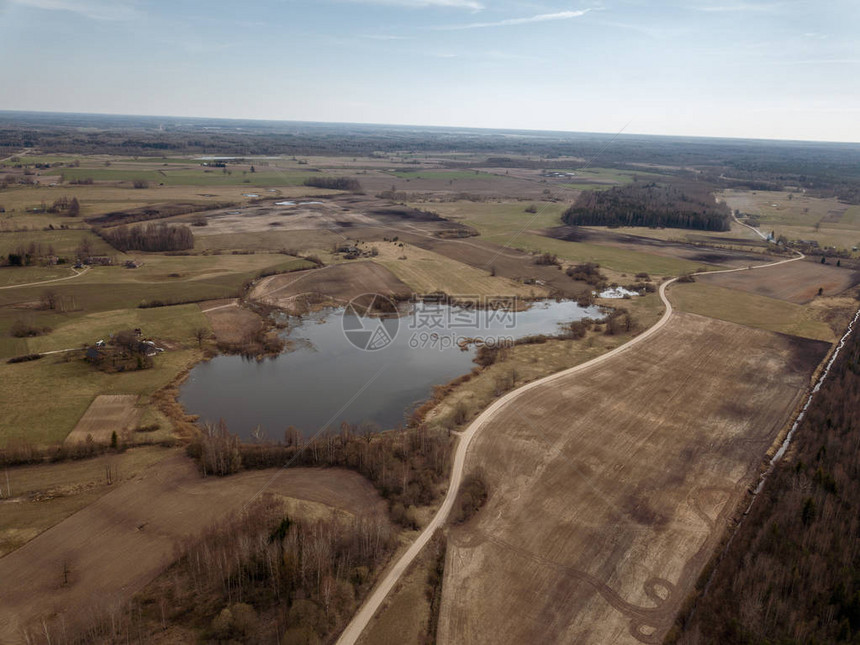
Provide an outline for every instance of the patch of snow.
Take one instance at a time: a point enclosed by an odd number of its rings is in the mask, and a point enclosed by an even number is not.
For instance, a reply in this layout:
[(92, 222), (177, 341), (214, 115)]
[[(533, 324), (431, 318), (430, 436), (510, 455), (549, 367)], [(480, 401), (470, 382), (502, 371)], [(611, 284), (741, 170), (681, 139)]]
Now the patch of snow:
[(282, 206), (289, 206), (296, 205), (296, 202), (292, 201), (279, 201), (281, 202), (276, 202), (275, 205)]
[(638, 292), (629, 290), (622, 287), (615, 287), (603, 291), (598, 294), (599, 298), (614, 299), (621, 299), (628, 296), (632, 297), (641, 295)]
[(324, 203), (325, 202), (317, 201), (308, 201), (306, 202), (300, 202), (299, 205), (320, 205)]
[(253, 193), (243, 193), (242, 195), (245, 197), (254, 198), (258, 198), (259, 196), (259, 194)]

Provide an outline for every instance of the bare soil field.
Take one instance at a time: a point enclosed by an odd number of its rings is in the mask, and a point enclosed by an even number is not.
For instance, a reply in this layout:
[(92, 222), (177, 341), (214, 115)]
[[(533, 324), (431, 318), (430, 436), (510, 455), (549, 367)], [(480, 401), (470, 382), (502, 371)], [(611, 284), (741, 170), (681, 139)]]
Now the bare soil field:
[(175, 544), (237, 511), (260, 491), (315, 502), (356, 515), (385, 514), (385, 505), (367, 480), (355, 473), (336, 469), (295, 469), (248, 472), (226, 478), (201, 478), (193, 464), (186, 457), (178, 455), (164, 460), (42, 534), (0, 560), (0, 643), (24, 643), (24, 630), (47, 621), (49, 625), (65, 625), (72, 628), (77, 621), (90, 621), (109, 605), (125, 602), (173, 561)]
[(377, 221), (362, 213), (343, 206), (334, 200), (311, 198), (292, 198), (255, 204), (242, 208), (229, 208), (206, 212), (206, 227), (195, 227), (195, 236), (205, 237), (215, 235), (260, 232), (268, 232), (275, 228), (282, 230), (323, 230), (340, 227), (349, 228), (359, 225), (377, 225)]
[(108, 445), (111, 441), (112, 433), (116, 431), (117, 437), (121, 440), (137, 426), (142, 410), (136, 406), (139, 397), (135, 395), (99, 395), (93, 401), (75, 427), (64, 440), (66, 445), (86, 443), (89, 436), (93, 442), (97, 444)]
[(473, 519), (450, 535), (439, 627), (439, 643), (659, 643), (721, 537), (729, 519), (758, 471), (759, 464), (802, 396), (812, 372), (830, 345), (753, 329), (690, 314), (677, 313), (652, 338), (619, 357), (520, 396), (476, 438), (467, 455), (467, 469), (481, 469), (490, 488), (487, 504)]
[(860, 273), (851, 269), (825, 265), (810, 260), (789, 263), (771, 267), (767, 267), (751, 272), (739, 272), (700, 276), (696, 278), (704, 283), (711, 284), (783, 300), (798, 304), (808, 303), (818, 295), (819, 287), (823, 290), (822, 295), (834, 297), (860, 282)]
[(356, 296), (368, 293), (377, 293), (400, 299), (410, 297), (412, 290), (397, 278), (385, 267), (369, 261), (354, 261), (347, 264), (331, 265), (323, 268), (278, 275), (265, 278), (258, 283), (250, 294), (251, 298), (288, 311), (294, 311), (300, 297), (308, 296), (320, 301), (333, 301), (344, 304)]
[[(772, 257), (764, 253), (753, 253), (721, 248), (713, 248), (631, 235), (607, 229), (588, 228), (576, 226), (560, 226), (538, 231), (542, 235), (561, 240), (597, 244), (632, 251), (645, 252), (665, 257), (684, 259), (694, 262), (731, 267), (741, 267), (774, 261)], [(705, 243), (712, 244), (724, 243), (711, 238)], [(738, 243), (749, 244), (746, 240), (737, 240)]]
[(281, 199), (267, 199), (248, 206), (213, 210), (206, 213), (207, 226), (195, 227), (195, 235), (201, 237), (230, 234), (307, 230), (320, 231), (340, 231), (345, 237), (352, 235), (351, 231), (362, 227), (403, 226), (429, 232), (447, 229), (464, 229), (462, 225), (445, 221), (431, 213), (408, 207), (397, 205), (392, 202), (362, 195), (340, 195), (330, 196)]

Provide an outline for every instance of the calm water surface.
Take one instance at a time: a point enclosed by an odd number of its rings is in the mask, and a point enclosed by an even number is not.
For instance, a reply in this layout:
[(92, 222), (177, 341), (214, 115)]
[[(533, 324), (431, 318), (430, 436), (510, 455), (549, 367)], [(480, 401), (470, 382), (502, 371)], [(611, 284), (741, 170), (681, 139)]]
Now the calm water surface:
[(408, 313), (399, 318), (397, 333), (389, 344), (373, 352), (355, 348), (344, 333), (343, 309), (331, 309), (297, 319), (284, 337), (290, 342), (289, 350), (274, 358), (258, 362), (235, 356), (219, 356), (195, 367), (181, 389), (179, 399), (189, 413), (199, 415), (201, 422), (215, 422), (222, 417), (231, 431), (249, 440), (251, 431), (259, 425), (270, 440), (282, 440), (287, 426), (295, 426), (307, 437), (326, 427), (337, 428), (343, 420), (352, 423), (370, 422), (387, 429), (403, 424), (410, 411), (432, 395), (432, 386), (445, 383), (473, 369), (474, 348), (463, 352), (456, 343), (457, 338), (520, 338), (531, 334), (558, 334), (560, 324), (587, 317), (601, 318), (598, 308), (584, 308), (571, 301), (545, 301), (521, 312), (471, 311), (445, 305), (410, 304)]

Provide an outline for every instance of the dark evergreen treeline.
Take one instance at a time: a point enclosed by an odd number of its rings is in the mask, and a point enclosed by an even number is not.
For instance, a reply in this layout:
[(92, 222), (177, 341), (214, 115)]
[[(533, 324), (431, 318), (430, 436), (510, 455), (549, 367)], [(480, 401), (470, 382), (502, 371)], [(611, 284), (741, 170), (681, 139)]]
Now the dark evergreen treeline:
[(96, 232), (106, 241), (117, 250), (124, 251), (134, 250), (154, 252), (165, 251), (175, 251), (191, 249), (194, 245), (192, 230), (186, 225), (169, 225), (162, 223), (131, 227), (125, 226), (109, 229), (101, 229)]
[(321, 176), (319, 177), (313, 177), (309, 178), (304, 181), (305, 186), (327, 189), (340, 190), (354, 192), (359, 192), (362, 190), (361, 185), (358, 181), (352, 178), (344, 177), (337, 177)]
[(604, 191), (585, 191), (563, 215), (563, 219), (568, 225), (599, 226), (634, 226), (665, 227), (720, 231), (729, 231), (730, 212), (727, 206), (717, 202), (706, 187), (693, 184), (661, 184), (651, 183), (643, 184), (638, 182)]
[(711, 586), (696, 604), (693, 616), (670, 640), (687, 644), (844, 643), (860, 643), (860, 336), (855, 332), (846, 344), (797, 431), (790, 453), (775, 469), (715, 571)]

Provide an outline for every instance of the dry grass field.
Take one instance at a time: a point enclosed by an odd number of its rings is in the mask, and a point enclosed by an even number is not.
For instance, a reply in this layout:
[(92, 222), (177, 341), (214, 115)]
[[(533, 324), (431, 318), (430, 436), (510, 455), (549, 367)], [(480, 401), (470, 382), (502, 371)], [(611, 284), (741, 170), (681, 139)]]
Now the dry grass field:
[(556, 265), (536, 265), (534, 255), (516, 248), (511, 248), (484, 241), (480, 238), (456, 239), (441, 239), (428, 236), (404, 233), (400, 235), (400, 239), (410, 244), (484, 271), (495, 271), (496, 275), (518, 281), (539, 281), (555, 292), (566, 297), (576, 298), (590, 288), (583, 283), (572, 280)]
[(172, 454), (170, 450), (156, 446), (143, 446), (116, 453), (109, 453), (86, 459), (56, 463), (19, 466), (5, 469), (0, 480), (0, 539), (0, 557), (18, 548), (38, 535), (117, 487), (123, 482), (133, 478), (146, 468)]
[(114, 432), (119, 440), (123, 440), (137, 425), (142, 410), (137, 407), (138, 395), (98, 395), (64, 441), (66, 445), (86, 443), (91, 440), (96, 444), (106, 445), (110, 443)]
[(803, 193), (776, 191), (727, 190), (718, 195), (731, 208), (760, 217), (760, 230), (768, 232), (774, 231), (777, 236), (783, 235), (790, 240), (816, 240), (821, 245), (850, 251), (852, 247), (860, 245), (860, 206), (851, 206), (834, 198), (816, 198)]
[(206, 317), (216, 341), (220, 343), (240, 344), (260, 329), (263, 323), (259, 315), (241, 306), (235, 298), (226, 300), (210, 301), (199, 304), (200, 310)]
[(429, 558), (428, 549), (424, 550), (419, 558), (401, 580), (397, 588), (393, 591), (386, 604), (376, 615), (359, 640), (359, 645), (409, 645), (422, 643), (426, 633), (426, 626), (430, 617), (427, 580), (428, 573), (427, 568)]
[(178, 454), (155, 465), (0, 560), (0, 642), (11, 644), (24, 643), (24, 629), (40, 629), (43, 620), (54, 629), (64, 624), (69, 627), (97, 618), (105, 607), (125, 602), (173, 561), (175, 543), (240, 510), (258, 491), (313, 502), (356, 515), (386, 513), (384, 504), (369, 482), (356, 473), (334, 469), (299, 469), (247, 472), (227, 478), (201, 478), (192, 463)]
[(700, 276), (695, 278), (705, 284), (710, 284), (800, 304), (808, 303), (818, 295), (818, 291), (822, 288), (822, 295), (829, 296), (838, 295), (854, 285), (860, 282), (860, 272), (850, 269), (833, 266), (831, 259), (831, 264), (824, 265), (811, 261), (799, 261), (771, 267), (767, 267), (751, 272), (739, 272)]
[(377, 293), (398, 298), (408, 297), (412, 293), (408, 286), (402, 282), (383, 266), (369, 261), (355, 261), (348, 264), (330, 265), (324, 268), (273, 276), (261, 280), (250, 293), (250, 298), (290, 311), (295, 309), (297, 299), (301, 296), (309, 295), (329, 301), (344, 304), (354, 297), (368, 293)]
[(813, 370), (828, 349), (826, 345), (687, 314), (677, 314), (651, 339), (615, 359), (521, 396), (504, 416), (484, 429), (470, 449), (466, 467), (482, 469), (489, 486), (489, 501), (476, 517), (450, 536), (439, 630), (439, 643), (659, 643), (725, 530), (727, 522), (781, 428), (800, 399)]
[(414, 245), (402, 247), (398, 243), (381, 241), (371, 245), (365, 244), (361, 248), (371, 246), (377, 249), (379, 255), (372, 260), (385, 267), (418, 294), (426, 294), (438, 291), (442, 291), (450, 295), (463, 297), (476, 296), (512, 296), (530, 298), (545, 297), (549, 294), (546, 288), (535, 285), (526, 285), (501, 276), (493, 276), (489, 270), (482, 270)]

